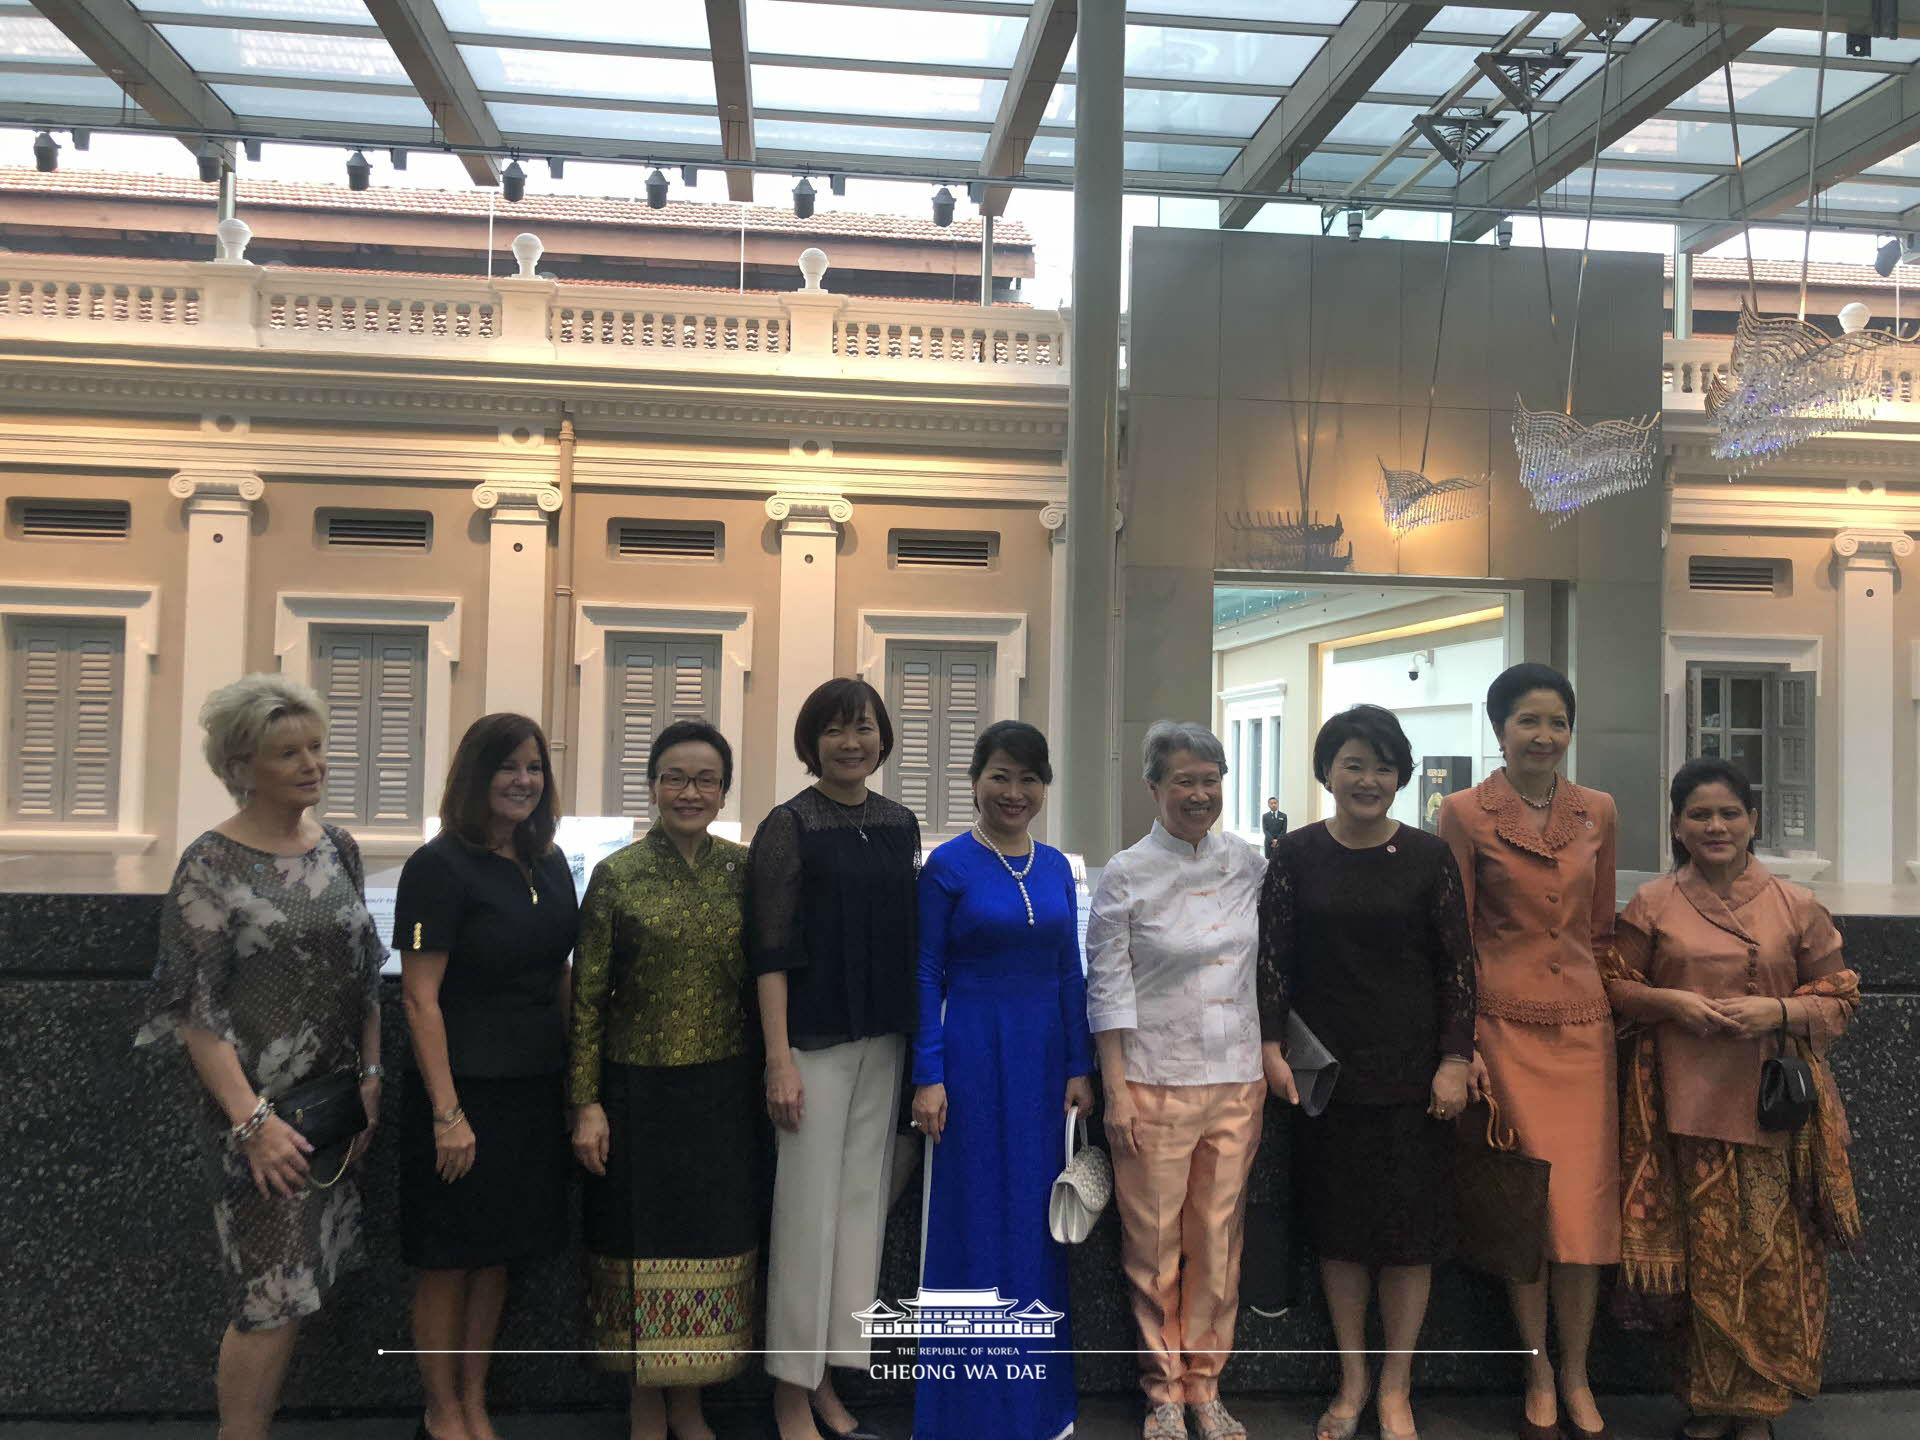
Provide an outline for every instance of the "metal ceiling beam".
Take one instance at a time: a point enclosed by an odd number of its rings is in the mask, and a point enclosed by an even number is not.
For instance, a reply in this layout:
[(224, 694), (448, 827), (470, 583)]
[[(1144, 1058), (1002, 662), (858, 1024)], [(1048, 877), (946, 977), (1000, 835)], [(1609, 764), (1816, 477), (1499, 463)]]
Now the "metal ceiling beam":
[(749, 167), (756, 158), (749, 47), (744, 0), (706, 0), (710, 56), (713, 70), (723, 154), (728, 159), (747, 163), (726, 169), (729, 198), (739, 203), (753, 200), (753, 171)]
[(234, 133), (235, 114), (127, 0), (45, 0), (36, 9), (125, 92), (132, 102), (165, 127), (181, 129), (180, 142), (196, 152), (203, 142), (194, 133)]
[[(1018, 175), (1023, 166), (1078, 29), (1078, 0), (1037, 0), (1030, 13), (981, 161), (980, 174), (985, 179)], [(983, 215), (998, 217), (1003, 213), (1012, 191), (1008, 186), (986, 186), (979, 208)]]
[(365, 0), (368, 9), (436, 123), (477, 185), (494, 186), (499, 183), (500, 164), (498, 154), (505, 144), (433, 0)]
[[(1314, 56), (1287, 97), (1258, 129), (1223, 177), (1227, 187), (1250, 191), (1274, 190), (1286, 184), (1296, 169), (1424, 28), (1434, 12), (1421, 6), (1401, 3), (1357, 6)], [(1220, 228), (1242, 228), (1252, 220), (1264, 203), (1250, 198), (1221, 204)]]
[[(1519, 212), (1530, 208), (1538, 194), (1591, 161), (1596, 126), (1603, 151), (1716, 71), (1728, 53), (1736, 57), (1769, 33), (1762, 26), (1728, 26), (1723, 50), (1718, 25), (1664, 25), (1648, 33), (1614, 60), (1610, 76), (1599, 70), (1560, 99), (1560, 109), (1535, 121), (1539, 169), (1534, 171), (1529, 146), (1518, 138), (1509, 141), (1495, 157), (1466, 176), (1459, 189), (1462, 204), (1488, 208), (1464, 211), (1453, 232), (1456, 239), (1473, 241), (1493, 228), (1501, 211)], [(1602, 82), (1606, 105), (1602, 114)]]
[[(1744, 187), (1748, 219), (1774, 217), (1803, 204), (1808, 194), (1811, 131), (1804, 131), (1780, 142), (1743, 165), (1744, 176), (1727, 175), (1705, 185), (1682, 201), (1683, 222), (1675, 240), (1681, 250), (1690, 253), (1706, 250), (1739, 233), (1740, 226), (1711, 218), (1740, 212), (1740, 198)], [(1824, 119), (1820, 131), (1814, 194), (1920, 142), (1920, 70), (1882, 83)]]
[[(1766, 28), (1819, 29), (1822, 24), (1822, 5), (1816, 0), (1728, 0), (1723, 6), (1695, 0), (1629, 0), (1624, 5), (1613, 0), (1593, 0), (1588, 5), (1570, 4), (1562, 8), (1587, 12), (1582, 18), (1597, 18), (1622, 10), (1634, 17), (1677, 22), (1690, 26), (1723, 19), (1729, 28), (1759, 25)], [(1825, 28), (1832, 33), (1872, 33), (1873, 0), (1830, 0)], [(1537, 0), (1490, 0), (1478, 8), (1517, 11), (1538, 9)], [(1909, 15), (1898, 19), (1894, 27), (1900, 36), (1920, 36), (1920, 19)], [(1430, 12), (1442, 8), (1453, 0), (1410, 0)]]

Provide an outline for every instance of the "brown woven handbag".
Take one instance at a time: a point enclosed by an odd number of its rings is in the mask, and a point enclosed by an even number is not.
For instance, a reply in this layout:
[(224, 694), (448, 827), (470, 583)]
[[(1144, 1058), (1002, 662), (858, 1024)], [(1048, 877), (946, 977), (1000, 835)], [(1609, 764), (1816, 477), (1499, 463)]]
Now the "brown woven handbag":
[(1487, 1094), (1484, 1123), (1471, 1105), (1456, 1125), (1457, 1256), (1468, 1265), (1498, 1278), (1524, 1284), (1540, 1280), (1545, 1258), (1550, 1163), (1519, 1151), (1514, 1131), (1502, 1122), (1497, 1102)]

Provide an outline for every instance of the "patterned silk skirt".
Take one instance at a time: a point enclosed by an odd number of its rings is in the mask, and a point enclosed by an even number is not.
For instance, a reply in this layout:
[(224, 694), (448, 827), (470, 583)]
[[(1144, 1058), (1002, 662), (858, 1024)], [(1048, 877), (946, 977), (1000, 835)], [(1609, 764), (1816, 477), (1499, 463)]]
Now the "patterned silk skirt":
[(686, 1066), (648, 1067), (605, 1063), (601, 1102), (609, 1118), (610, 1142), (605, 1178), (586, 1176), (583, 1193), (590, 1341), (602, 1368), (621, 1372), (642, 1386), (706, 1386), (742, 1373), (751, 1347), (758, 1227), (756, 1204), (758, 1068), (748, 1056)]

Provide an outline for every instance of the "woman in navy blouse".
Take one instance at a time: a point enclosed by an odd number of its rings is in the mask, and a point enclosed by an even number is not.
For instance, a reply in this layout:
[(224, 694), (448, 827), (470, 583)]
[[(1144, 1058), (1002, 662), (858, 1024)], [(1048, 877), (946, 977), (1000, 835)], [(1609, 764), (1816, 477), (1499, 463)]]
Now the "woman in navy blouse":
[[(1061, 1162), (1065, 1110), (1091, 1111), (1092, 1052), (1077, 928), (1076, 888), (1065, 856), (1028, 835), (1052, 777), (1045, 737), (1031, 725), (1007, 720), (987, 728), (976, 744), (969, 772), (978, 819), (971, 831), (938, 847), (920, 874), (919, 1020), (914, 1043), (914, 1124), (928, 1136), (928, 1202), (920, 1291), (995, 1290), (1016, 1314), (1035, 1304), (1058, 1316), (1052, 1336), (994, 1337), (993, 1346), (1046, 1353), (995, 1357), (990, 1378), (964, 1379), (971, 1346), (943, 1358), (938, 1340), (922, 1339), (914, 1428), (915, 1440), (1051, 1440), (1071, 1429), (1075, 1416), (1066, 1252), (1047, 1232), (1048, 1193)], [(943, 1359), (953, 1360), (957, 1378), (930, 1378), (944, 1373)]]

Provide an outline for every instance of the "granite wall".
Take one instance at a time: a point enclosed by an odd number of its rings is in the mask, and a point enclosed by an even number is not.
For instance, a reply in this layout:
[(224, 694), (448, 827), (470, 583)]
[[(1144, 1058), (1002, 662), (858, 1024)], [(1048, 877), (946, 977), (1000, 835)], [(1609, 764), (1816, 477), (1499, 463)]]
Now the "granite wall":
[[(212, 1360), (222, 1322), (211, 1231), (187, 1121), (191, 1079), (178, 1049), (133, 1051), (130, 1020), (155, 943), (155, 896), (0, 895), (0, 1006), (8, 1036), (0, 1052), (0, 1092), (6, 1095), (0, 1169), (0, 1416), (208, 1413)], [(1852, 1158), (1869, 1229), (1865, 1253), (1836, 1263), (1828, 1376), (1830, 1384), (1920, 1384), (1920, 1367), (1907, 1340), (1920, 1316), (1910, 1277), (1920, 1265), (1920, 1207), (1911, 1204), (1920, 1138), (1911, 1057), (1920, 1052), (1920, 918), (1843, 918), (1853, 962), (1870, 981), (1870, 1000), (1835, 1062), (1858, 1136)], [(405, 1411), (419, 1401), (412, 1360), (378, 1352), (407, 1345), (407, 1274), (397, 1254), (392, 1113), (367, 1170), (371, 1268), (346, 1282), (303, 1337), (284, 1399), (290, 1408)], [(1126, 1351), (1134, 1342), (1118, 1265), (1118, 1227), (1111, 1210), (1073, 1260), (1073, 1317), (1078, 1349)], [(575, 1261), (567, 1259), (516, 1273), (502, 1348), (564, 1348), (579, 1345), (580, 1283)], [(503, 1408), (621, 1404), (621, 1386), (567, 1357), (501, 1356), (495, 1394)], [(1425, 1344), (1435, 1350), (1512, 1345), (1500, 1297), (1488, 1281), (1450, 1268), (1437, 1277)], [(1243, 1314), (1240, 1343), (1248, 1349), (1316, 1349), (1331, 1344), (1323, 1307), (1303, 1274), (1302, 1303), (1278, 1320)], [(1238, 1355), (1226, 1373), (1229, 1390), (1312, 1390), (1329, 1383), (1331, 1356)], [(1596, 1350), (1596, 1382), (1605, 1390), (1658, 1388), (1663, 1362), (1646, 1343), (1603, 1321)], [(890, 1227), (882, 1295), (894, 1298), (916, 1290), (918, 1181), (906, 1186)], [(1420, 1385), (1505, 1390), (1515, 1379), (1507, 1358), (1430, 1355), (1419, 1362)], [(1268, 1141), (1253, 1179), (1255, 1200), (1281, 1194), (1286, 1182), (1285, 1117), (1269, 1113)], [(1126, 1392), (1133, 1384), (1129, 1357), (1082, 1354), (1078, 1374), (1083, 1391)], [(766, 1384), (759, 1376), (730, 1385), (716, 1401), (758, 1405)], [(398, 994), (389, 993), (387, 1054), (401, 1052)], [(906, 1387), (860, 1380), (848, 1392), (888, 1391), (904, 1400)]]

